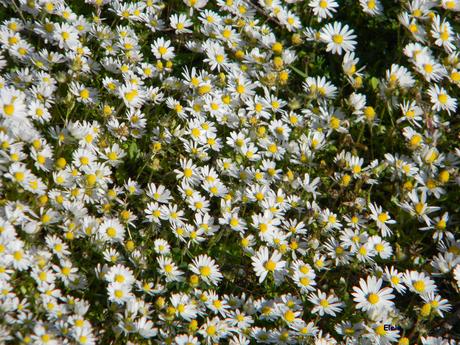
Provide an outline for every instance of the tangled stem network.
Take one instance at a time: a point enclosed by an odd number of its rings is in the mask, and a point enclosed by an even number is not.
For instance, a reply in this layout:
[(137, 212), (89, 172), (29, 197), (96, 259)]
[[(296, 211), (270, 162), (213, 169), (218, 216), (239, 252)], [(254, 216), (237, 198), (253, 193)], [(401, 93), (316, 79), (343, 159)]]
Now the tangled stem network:
[(459, 204), (460, 126), (458, 107), (460, 80), (460, 0), (215, 0), (82, 0), (0, 0), (0, 344), (172, 344), (177, 345), (216, 344), (400, 344), (447, 345), (460, 344), (460, 273)]

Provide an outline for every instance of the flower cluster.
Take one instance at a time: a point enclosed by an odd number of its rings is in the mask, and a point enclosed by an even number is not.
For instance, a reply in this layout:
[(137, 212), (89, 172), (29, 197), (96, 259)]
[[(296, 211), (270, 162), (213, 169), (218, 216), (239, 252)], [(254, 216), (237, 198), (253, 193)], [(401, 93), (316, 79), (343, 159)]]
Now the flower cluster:
[(180, 344), (398, 344), (451, 345), (459, 343), (460, 264), (459, 213), (460, 120), (457, 113), (460, 81), (460, 1), (303, 0), (148, 0), (128, 1), (0, 0), (0, 344)]

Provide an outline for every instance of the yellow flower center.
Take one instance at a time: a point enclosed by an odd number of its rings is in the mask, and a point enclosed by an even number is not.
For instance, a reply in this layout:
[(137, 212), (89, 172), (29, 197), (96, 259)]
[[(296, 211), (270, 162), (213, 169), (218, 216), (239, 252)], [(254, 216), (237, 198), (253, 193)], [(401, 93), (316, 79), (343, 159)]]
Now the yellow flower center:
[(301, 279), (299, 280), (302, 285), (305, 286), (309, 286), (311, 282), (309, 278), (305, 277), (301, 277), (303, 278), (299, 278)]
[(336, 34), (332, 36), (333, 42), (337, 44), (342, 44), (344, 40), (344, 37), (343, 36), (339, 34)]
[(88, 165), (89, 163), (89, 158), (84, 156), (82, 157), (80, 157), (80, 163), (83, 165)]
[(450, 76), (453, 82), (454, 81), (456, 83), (460, 81), (460, 72), (456, 71), (453, 71)]
[(111, 227), (109, 227), (108, 229), (107, 227), (106, 233), (110, 238), (114, 238), (116, 236), (116, 232), (117, 233), (115, 228)]
[(443, 31), (440, 33), (440, 37), (442, 41), (446, 41), (448, 40), (450, 36), (448, 32), (447, 31)]
[(268, 260), (264, 265), (265, 269), (272, 272), (276, 269), (276, 262), (272, 261), (273, 260)]
[(414, 23), (413, 23), (409, 25), (409, 29), (412, 33), (416, 33), (418, 30), (418, 28), (416, 24)]
[(320, 301), (320, 305), (324, 308), (328, 307), (329, 305), (329, 303), (327, 299), (323, 299)]
[(419, 146), (420, 142), (422, 141), (422, 137), (420, 135), (416, 134), (412, 136), (410, 140), (410, 145), (415, 147)]
[(442, 230), (444, 230), (446, 227), (446, 221), (443, 219), (442, 219), (438, 221), (436, 225), (436, 228)]
[(384, 223), (385, 222), (389, 219), (389, 217), (387, 213), (385, 212), (383, 212), (378, 215), (378, 219), (379, 221)]
[(372, 121), (375, 117), (376, 114), (374, 108), (370, 106), (364, 108), (364, 114), (366, 117), (368, 121)]
[(217, 308), (218, 309), (220, 309), (222, 306), (222, 302), (220, 300), (216, 299), (217, 300), (213, 301), (213, 306)]
[(373, 304), (374, 305), (379, 302), (380, 298), (377, 294), (373, 293), (371, 293), (370, 295), (369, 293), (367, 300), (368, 298), (369, 303)]
[(132, 89), (134, 90), (129, 91), (124, 94), (125, 97), (128, 102), (132, 102), (135, 98), (136, 97), (138, 96), (138, 91), (136, 89)]
[(14, 174), (15, 178), (18, 182), (20, 182), (24, 181), (25, 177), (25, 174), (22, 172), (19, 171)]
[(163, 46), (160, 46), (158, 49), (159, 52), (161, 56), (165, 55), (167, 52), (167, 48)]
[(277, 145), (274, 143), (270, 144), (268, 147), (268, 151), (274, 154), (275, 153), (278, 151)]
[(20, 261), (23, 257), (23, 252), (21, 251), (16, 251), (13, 253), (13, 257), (16, 261)]
[(380, 325), (375, 328), (375, 333), (380, 336), (385, 336), (387, 333), (384, 328), (384, 325)]
[(236, 88), (236, 92), (240, 94), (242, 94), (245, 92), (245, 88), (244, 85), (240, 84), (238, 84)]
[(203, 266), (200, 268), (200, 272), (202, 276), (206, 277), (210, 276), (211, 272), (211, 268), (208, 266)]
[(431, 74), (433, 71), (433, 66), (430, 64), (424, 64), (424, 66), (423, 67), (425, 72), (429, 74)]
[(283, 50), (283, 45), (279, 42), (275, 42), (272, 46), (272, 51), (275, 53), (280, 54)]
[(7, 104), (3, 106), (3, 108), (5, 115), (10, 116), (12, 116), (15, 110), (15, 108), (13, 104), (11, 103), (9, 104)]
[(289, 310), (287, 310), (284, 314), (284, 318), (288, 323), (292, 323), (295, 319), (295, 315), (293, 311)]
[(332, 116), (330, 120), (330, 124), (331, 128), (336, 129), (338, 129), (340, 126), (341, 120), (334, 116)]
[(438, 157), (438, 153), (436, 151), (432, 150), (430, 150), (426, 156), (425, 159), (425, 161), (429, 164), (433, 163)]
[(215, 326), (211, 325), (212, 326), (208, 326), (206, 330), (207, 335), (212, 336), (214, 336), (215, 335), (217, 331)]
[(445, 104), (446, 104), (448, 100), (448, 96), (444, 93), (441, 93), (438, 95), (438, 99), (440, 103), (444, 105)]
[(62, 269), (62, 273), (63, 275), (67, 276), (69, 275), (71, 271), (69, 267), (63, 267)]
[(420, 293), (425, 291), (426, 287), (425, 282), (422, 280), (418, 280), (413, 283), (413, 285), (414, 289), (418, 292)]
[(424, 203), (417, 203), (415, 206), (415, 210), (418, 215), (421, 215), (423, 213), (424, 209)]
[(39, 274), (39, 278), (41, 281), (45, 281), (47, 278), (47, 273), (43, 271), (42, 270)]
[(124, 276), (120, 274), (116, 274), (114, 278), (114, 280), (118, 283), (123, 283), (125, 281), (125, 277)]
[(86, 89), (84, 89), (80, 91), (80, 97), (85, 100), (89, 98), (90, 94), (88, 90)]
[(51, 218), (48, 214), (44, 214), (41, 218), (42, 223), (46, 224), (50, 222)]

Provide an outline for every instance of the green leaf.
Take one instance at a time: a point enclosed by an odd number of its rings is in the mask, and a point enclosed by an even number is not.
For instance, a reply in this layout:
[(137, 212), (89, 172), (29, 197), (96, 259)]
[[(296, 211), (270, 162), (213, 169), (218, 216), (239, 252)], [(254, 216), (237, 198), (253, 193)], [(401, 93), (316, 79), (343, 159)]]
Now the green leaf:
[(292, 70), (304, 78), (308, 77), (307, 76), (306, 74), (297, 68), (293, 66), (289, 66)]
[(376, 77), (372, 77), (370, 81), (372, 87), (375, 91), (377, 89), (379, 82), (379, 81)]
[(137, 157), (139, 153), (139, 150), (137, 145), (136, 142), (132, 142), (129, 146), (128, 151), (128, 155), (129, 159), (133, 159)]

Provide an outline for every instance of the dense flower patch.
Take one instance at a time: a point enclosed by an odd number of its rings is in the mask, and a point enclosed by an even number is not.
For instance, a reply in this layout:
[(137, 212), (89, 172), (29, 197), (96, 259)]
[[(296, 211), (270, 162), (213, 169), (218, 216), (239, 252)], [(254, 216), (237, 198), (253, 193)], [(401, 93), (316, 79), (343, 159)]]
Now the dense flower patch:
[(120, 1), (0, 0), (0, 333), (0, 343), (13, 344), (419, 344), (457, 344), (460, 337), (460, 279), (459, 200), (460, 128), (458, 99), (460, 83), (460, 0), (426, 1), (336, 0), (171, 0)]

